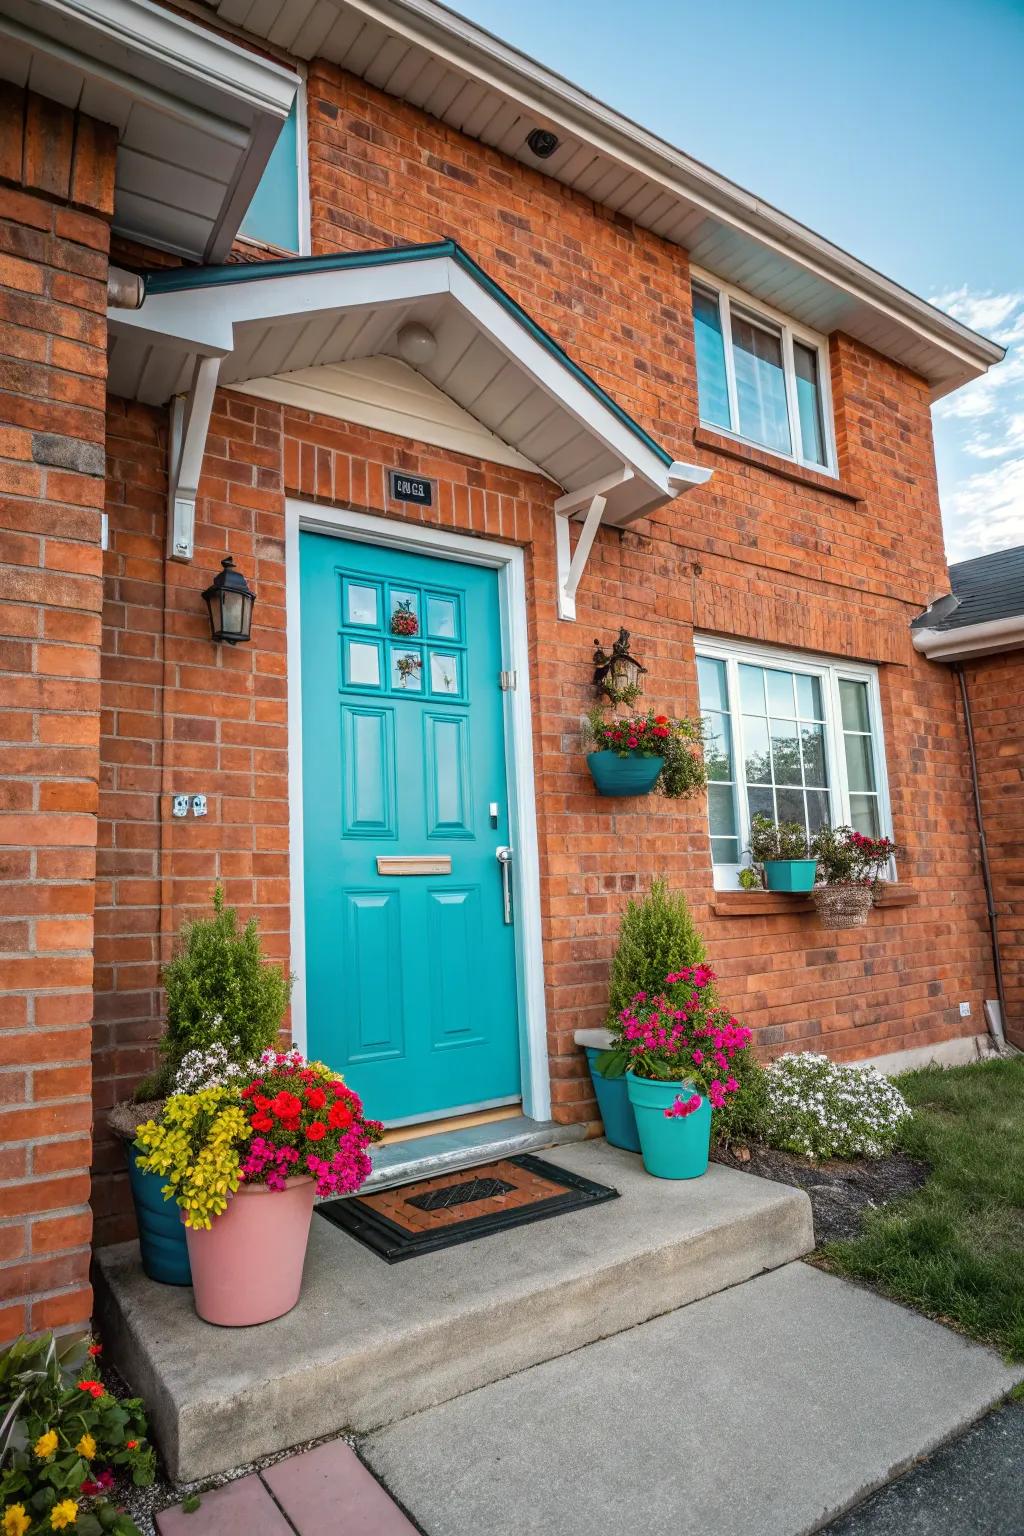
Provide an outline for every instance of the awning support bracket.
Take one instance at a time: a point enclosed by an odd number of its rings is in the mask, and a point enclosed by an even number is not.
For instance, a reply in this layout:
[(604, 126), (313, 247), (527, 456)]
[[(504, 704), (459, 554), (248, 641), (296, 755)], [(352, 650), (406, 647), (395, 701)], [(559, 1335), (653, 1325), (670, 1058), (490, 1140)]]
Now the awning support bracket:
[(187, 394), (175, 396), (170, 408), (169, 485), (167, 525), (168, 529), (167, 552), (169, 558), (184, 563), (192, 561), (194, 550), (195, 508), (200, 474), (221, 362), (221, 356), (196, 356)]
[[(579, 583), (590, 555), (607, 503), (609, 492), (633, 479), (633, 472), (624, 468), (588, 486), (562, 496), (555, 502), (556, 524), (556, 554), (558, 614), (560, 619), (574, 621), (576, 617), (575, 601)], [(571, 520), (581, 515), (583, 519), (575, 550), (571, 548), (569, 525)]]

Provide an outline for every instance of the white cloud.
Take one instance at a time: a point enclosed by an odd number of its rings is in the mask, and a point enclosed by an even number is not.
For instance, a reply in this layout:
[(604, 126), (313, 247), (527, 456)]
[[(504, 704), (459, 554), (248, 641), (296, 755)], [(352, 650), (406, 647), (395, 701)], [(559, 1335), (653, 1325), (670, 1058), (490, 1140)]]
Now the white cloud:
[(964, 323), (1008, 347), (1007, 358), (983, 377), (940, 402), (935, 409), (937, 437), (943, 469), (940, 491), (948, 555), (953, 561), (1024, 543), (1024, 290), (1000, 293), (974, 291), (965, 286), (934, 298), (933, 302)]

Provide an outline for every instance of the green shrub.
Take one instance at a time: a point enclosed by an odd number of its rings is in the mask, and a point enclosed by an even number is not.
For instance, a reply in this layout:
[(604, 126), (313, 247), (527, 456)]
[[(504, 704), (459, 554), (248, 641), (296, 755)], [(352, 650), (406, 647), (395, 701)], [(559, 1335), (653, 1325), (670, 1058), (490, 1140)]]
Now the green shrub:
[(779, 860), (806, 860), (809, 856), (807, 837), (803, 825), (793, 822), (774, 823), (772, 819), (762, 813), (755, 813), (751, 821), (750, 846), (751, 856), (755, 863)]
[(140, 1536), (134, 1522), (108, 1497), (118, 1477), (146, 1487), (154, 1481), (155, 1456), (146, 1439), (147, 1428), (140, 1399), (120, 1401), (104, 1390), (95, 1361), (98, 1348), (83, 1340), (57, 1340), (50, 1334), (37, 1338), (20, 1338), (0, 1353), (0, 1402), (6, 1411), (0, 1427), (0, 1528), (6, 1536), (41, 1536), (65, 1529), (75, 1536)]
[(276, 1043), (290, 995), (291, 980), (278, 966), (263, 959), (255, 917), (240, 930), (235, 909), (225, 906), (223, 890), (218, 884), (213, 895), (214, 916), (185, 923), (178, 951), (162, 973), (167, 999), (167, 1027), (159, 1046), (164, 1060), (155, 1074), (138, 1086), (135, 1097), (139, 1101), (167, 1096), (181, 1059), (190, 1052), (222, 1046), (231, 1062), (244, 1062), (257, 1058), (261, 1052)]
[(834, 1062), (820, 1053), (787, 1054), (766, 1068), (763, 1134), (768, 1144), (816, 1160), (836, 1158), (881, 1157), (892, 1151), (911, 1110), (899, 1089), (875, 1068), (860, 1068)]
[(638, 992), (656, 993), (662, 991), (667, 975), (701, 963), (706, 959), (705, 947), (681, 892), (670, 892), (664, 880), (657, 879), (643, 898), (630, 900), (621, 921), (618, 943), (611, 967), (608, 1023), (614, 1027), (622, 1010), (627, 1007)]

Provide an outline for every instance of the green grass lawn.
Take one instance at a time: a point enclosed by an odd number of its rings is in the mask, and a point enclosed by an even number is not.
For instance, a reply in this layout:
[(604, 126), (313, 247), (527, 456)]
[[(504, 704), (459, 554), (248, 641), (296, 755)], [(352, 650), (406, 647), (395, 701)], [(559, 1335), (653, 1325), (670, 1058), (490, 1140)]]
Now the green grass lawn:
[(907, 1152), (928, 1162), (933, 1172), (924, 1187), (907, 1198), (867, 1216), (858, 1239), (830, 1243), (821, 1251), (826, 1268), (868, 1283), (893, 1297), (992, 1345), (1012, 1360), (1024, 1361), (1024, 1056), (950, 1069), (926, 1069), (897, 1079), (915, 1113), (902, 1138)]

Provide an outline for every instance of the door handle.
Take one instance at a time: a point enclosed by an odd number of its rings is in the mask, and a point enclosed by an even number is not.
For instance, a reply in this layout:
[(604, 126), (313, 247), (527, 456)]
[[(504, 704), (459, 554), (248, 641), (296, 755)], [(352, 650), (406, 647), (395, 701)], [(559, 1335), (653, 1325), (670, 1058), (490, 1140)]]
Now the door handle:
[(507, 926), (512, 923), (511, 863), (513, 858), (513, 851), (511, 847), (506, 846), (496, 849), (496, 856), (501, 868), (504, 922)]

